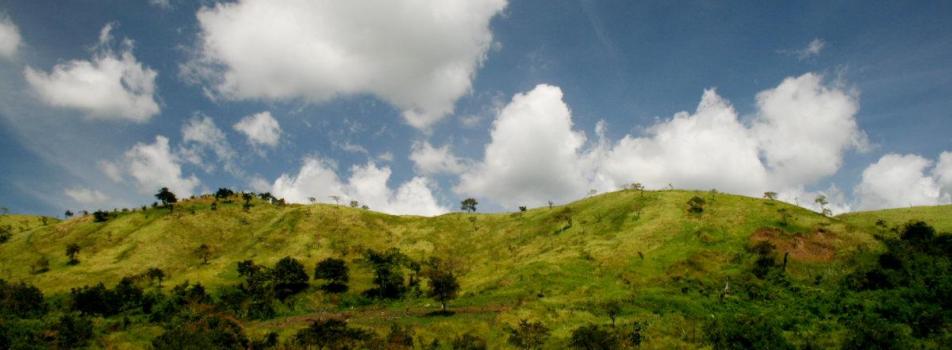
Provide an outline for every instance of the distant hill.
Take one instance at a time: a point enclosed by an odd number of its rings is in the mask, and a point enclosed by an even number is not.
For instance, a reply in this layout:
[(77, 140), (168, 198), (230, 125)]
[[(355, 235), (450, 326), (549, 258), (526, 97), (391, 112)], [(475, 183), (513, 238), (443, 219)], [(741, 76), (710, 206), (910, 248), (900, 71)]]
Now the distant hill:
[[(452, 213), (435, 217), (395, 216), (357, 208), (322, 204), (277, 206), (256, 198), (247, 212), (237, 196), (227, 203), (220, 200), (213, 211), (211, 196), (182, 201), (171, 211), (159, 207), (117, 213), (105, 222), (94, 222), (92, 215), (60, 220), (18, 215), (0, 215), (0, 225), (11, 225), (12, 237), (0, 246), (0, 277), (9, 281), (24, 281), (35, 285), (48, 295), (67, 293), (73, 288), (102, 282), (111, 287), (122, 278), (156, 267), (166, 271), (165, 289), (186, 281), (203, 283), (210, 291), (238, 283), (237, 262), (248, 259), (270, 266), (286, 255), (301, 260), (311, 274), (316, 263), (326, 257), (341, 257), (351, 266), (351, 292), (342, 297), (327, 295), (313, 287), (280, 308), (278, 319), (244, 322), (245, 331), (256, 336), (275, 329), (285, 337), (322, 315), (343, 315), (356, 324), (385, 331), (391, 321), (415, 327), (417, 336), (426, 339), (472, 331), (490, 339), (490, 348), (506, 343), (503, 328), (525, 318), (543, 320), (552, 330), (554, 349), (564, 345), (574, 328), (587, 323), (608, 321), (597, 305), (610, 301), (626, 302), (617, 322), (640, 320), (653, 324), (648, 330), (649, 348), (694, 347), (707, 308), (720, 292), (746, 283), (734, 277), (750, 269), (754, 256), (749, 247), (767, 240), (790, 258), (785, 270), (792, 280), (807, 282), (835, 280), (850, 272), (858, 253), (883, 250), (882, 244), (873, 237), (879, 217), (896, 226), (910, 219), (924, 219), (942, 230), (952, 230), (952, 206), (899, 209), (828, 217), (782, 202), (712, 192), (627, 190), (594, 196), (565, 205), (530, 209), (524, 212), (489, 214)], [(383, 250), (395, 247), (415, 260), (436, 257), (457, 261), (463, 268), (460, 297), (450, 303), (458, 312), (455, 316), (435, 319), (422, 316), (439, 306), (422, 295), (384, 304), (363, 305), (355, 301), (361, 291), (372, 288), (372, 273), (362, 254), (367, 249)], [(144, 326), (111, 334), (106, 345), (144, 344), (160, 330)], [(687, 203), (694, 195), (705, 199), (703, 213), (689, 213)], [(78, 265), (68, 265), (65, 250), (70, 243), (79, 245)], [(204, 243), (211, 249), (207, 265), (194, 251)], [(49, 271), (39, 274), (32, 271), (41, 257), (49, 260)]]

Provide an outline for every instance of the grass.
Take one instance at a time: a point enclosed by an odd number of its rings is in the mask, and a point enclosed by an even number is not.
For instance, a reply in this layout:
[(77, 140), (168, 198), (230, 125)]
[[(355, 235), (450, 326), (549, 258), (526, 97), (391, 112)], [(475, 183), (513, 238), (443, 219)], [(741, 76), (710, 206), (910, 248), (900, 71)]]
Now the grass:
[[(285, 338), (314, 318), (331, 316), (348, 317), (353, 323), (385, 332), (391, 322), (412, 326), (418, 339), (428, 342), (437, 337), (443, 342), (471, 330), (489, 340), (490, 349), (504, 347), (505, 327), (525, 318), (542, 321), (553, 330), (550, 348), (564, 348), (572, 328), (591, 322), (609, 322), (597, 305), (614, 299), (626, 302), (618, 323), (637, 320), (649, 323), (645, 348), (701, 347), (700, 327), (708, 308), (730, 276), (749, 268), (751, 259), (746, 250), (754, 233), (765, 228), (773, 229), (772, 241), (815, 239), (835, 252), (831, 260), (793, 259), (787, 269), (793, 278), (805, 281), (839, 276), (849, 271), (857, 252), (882, 249), (874, 238), (876, 220), (882, 218), (895, 225), (913, 218), (923, 218), (941, 230), (952, 230), (952, 206), (903, 209), (851, 214), (830, 218), (785, 203), (717, 193), (682, 191), (622, 191), (593, 196), (564, 206), (536, 208), (520, 213), (472, 214), (452, 213), (436, 217), (394, 216), (366, 210), (324, 204), (275, 206), (256, 200), (251, 211), (243, 211), (239, 200), (210, 209), (213, 198), (205, 197), (180, 202), (173, 212), (159, 208), (120, 213), (106, 223), (95, 223), (90, 216), (61, 221), (50, 218), (45, 226), (38, 217), (0, 215), (0, 225), (14, 224), (13, 238), (0, 246), (3, 279), (33, 283), (47, 294), (67, 293), (72, 288), (101, 282), (111, 286), (124, 276), (142, 273), (149, 267), (159, 267), (170, 276), (163, 285), (167, 288), (184, 281), (201, 282), (211, 290), (238, 283), (236, 262), (248, 259), (270, 265), (286, 255), (300, 259), (310, 271), (324, 257), (344, 258), (352, 270), (351, 292), (341, 297), (323, 294), (314, 282), (310, 290), (279, 307), (279, 316), (273, 320), (245, 322), (244, 327), (254, 337), (275, 329)], [(449, 304), (457, 313), (449, 317), (426, 316), (440, 307), (438, 302), (418, 296), (390, 303), (351, 307), (359, 292), (371, 288), (371, 270), (362, 261), (361, 252), (368, 248), (380, 250), (395, 247), (415, 260), (433, 256), (456, 260), (464, 266), (460, 297)], [(156, 334), (154, 327), (112, 333), (97, 345), (104, 347), (135, 347)], [(703, 214), (688, 214), (686, 201), (697, 194), (707, 201)], [(74, 242), (80, 246), (79, 265), (67, 265), (65, 246)], [(43, 256), (51, 261), (48, 273), (31, 274), (31, 265)], [(211, 257), (206, 265), (193, 251), (203, 243), (211, 247)], [(791, 213), (789, 223), (781, 224), (780, 207)]]

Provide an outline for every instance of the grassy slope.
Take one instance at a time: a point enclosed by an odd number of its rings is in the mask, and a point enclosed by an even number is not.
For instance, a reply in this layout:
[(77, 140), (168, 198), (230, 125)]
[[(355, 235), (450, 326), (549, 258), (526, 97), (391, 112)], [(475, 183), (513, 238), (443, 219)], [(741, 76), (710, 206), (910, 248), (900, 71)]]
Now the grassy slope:
[[(726, 275), (750, 267), (744, 250), (752, 233), (763, 227), (781, 228), (777, 208), (787, 208), (793, 216), (779, 239), (798, 240), (802, 237), (817, 237), (817, 229), (824, 229), (823, 244), (833, 252), (832, 261), (793, 260), (788, 270), (794, 278), (835, 277), (847, 270), (839, 268), (856, 249), (876, 247), (866, 217), (872, 213), (826, 218), (795, 206), (734, 195), (673, 191), (648, 192), (622, 191), (592, 197), (562, 207), (532, 209), (525, 213), (471, 214), (454, 213), (432, 218), (387, 215), (370, 211), (325, 205), (276, 207), (260, 202), (247, 214), (237, 203), (220, 205), (216, 212), (209, 209), (211, 199), (190, 200), (177, 206), (174, 214), (160, 208), (124, 214), (105, 223), (93, 223), (91, 217), (32, 225), (0, 247), (3, 278), (31, 282), (50, 294), (101, 281), (111, 286), (123, 276), (139, 273), (155, 265), (170, 274), (166, 287), (185, 281), (199, 281), (212, 288), (237, 283), (236, 262), (245, 259), (270, 264), (285, 256), (297, 257), (311, 270), (318, 260), (332, 256), (343, 257), (351, 263), (353, 281), (347, 299), (370, 287), (371, 271), (359, 261), (363, 248), (386, 249), (394, 246), (414, 258), (439, 257), (457, 259), (465, 264), (461, 296), (450, 304), (461, 312), (451, 318), (421, 316), (438, 305), (426, 298), (412, 298), (383, 305), (349, 308), (339, 306), (339, 300), (313, 290), (294, 300), (275, 321), (249, 322), (244, 326), (254, 335), (276, 328), (286, 336), (316, 316), (343, 313), (356, 323), (383, 331), (391, 321), (413, 325), (419, 339), (446, 338), (471, 330), (491, 339), (494, 349), (504, 342), (503, 326), (524, 318), (541, 320), (553, 329), (551, 347), (560, 349), (573, 328), (585, 323), (608, 320), (593, 305), (610, 299), (627, 301), (620, 321), (639, 319), (650, 323), (647, 348), (693, 347), (685, 330), (700, 327), (695, 320), (705, 316), (705, 305), (717, 297), (704, 296), (723, 287)], [(110, 345), (148, 340), (132, 333), (148, 334), (156, 329), (135, 329), (109, 336)], [(685, 202), (696, 193), (709, 202), (703, 215), (687, 214)], [(82, 248), (77, 266), (66, 266), (65, 245), (77, 242)], [(51, 260), (51, 271), (32, 276), (29, 266), (42, 255)], [(193, 250), (205, 242), (214, 251), (208, 265), (201, 265)], [(571, 210), (572, 226), (562, 231), (567, 222), (558, 218), (563, 210)], [(934, 217), (942, 226), (950, 223), (940, 213), (950, 207), (937, 208)]]
[(841, 219), (865, 230), (875, 230), (877, 220), (883, 219), (888, 227), (900, 226), (910, 221), (924, 221), (935, 227), (938, 232), (952, 232), (952, 205), (944, 205), (942, 206), (926, 206), (859, 212), (844, 214), (839, 216)]

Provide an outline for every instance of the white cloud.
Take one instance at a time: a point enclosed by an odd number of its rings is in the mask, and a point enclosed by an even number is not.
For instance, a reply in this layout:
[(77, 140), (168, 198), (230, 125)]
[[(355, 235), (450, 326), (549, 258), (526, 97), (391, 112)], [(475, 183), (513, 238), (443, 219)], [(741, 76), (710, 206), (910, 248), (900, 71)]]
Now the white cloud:
[(859, 130), (855, 117), (860, 105), (855, 95), (836, 87), (824, 86), (820, 75), (808, 73), (795, 78), (787, 78), (777, 87), (757, 94), (758, 116), (752, 128), (770, 168), (772, 185), (779, 188), (813, 183), (820, 179), (834, 174), (840, 168), (844, 151), (851, 149), (866, 149), (866, 135)]
[(180, 197), (190, 197), (200, 182), (193, 174), (184, 178), (181, 168), (181, 159), (170, 150), (168, 138), (157, 135), (153, 144), (138, 143), (125, 153), (123, 161), (124, 170), (135, 180), (141, 194), (154, 194), (162, 187), (167, 187), (174, 193)]
[(239, 175), (242, 173), (234, 162), (235, 154), (228, 141), (223, 131), (217, 127), (211, 117), (196, 115), (185, 123), (182, 128), (183, 142), (187, 145), (179, 150), (183, 158), (191, 163), (205, 167), (207, 171), (213, 170), (212, 166), (203, 162), (201, 156), (206, 149), (212, 151), (220, 161), (224, 163), (225, 170), (232, 174)]
[(140, 64), (132, 53), (132, 40), (124, 40), (118, 53), (108, 47), (112, 41), (111, 31), (113, 26), (109, 23), (101, 31), (99, 44), (90, 60), (73, 60), (55, 65), (49, 73), (29, 67), (25, 68), (24, 73), (26, 80), (34, 91), (44, 103), (53, 106), (80, 110), (92, 119), (124, 119), (143, 123), (161, 111), (155, 99), (155, 80), (157, 72)]
[(584, 134), (572, 130), (571, 114), (567, 106), (562, 100), (562, 92), (557, 86), (539, 85), (528, 93), (515, 95), (509, 105), (503, 108), (493, 124), (490, 143), (486, 146), (484, 159), (475, 166), (472, 171), (462, 174), (455, 189), (457, 193), (487, 198), (507, 207), (522, 205), (537, 205), (550, 200), (560, 201), (574, 198), (586, 193), (586, 181), (579, 166), (579, 151), (586, 141)]
[(469, 166), (464, 160), (457, 157), (453, 154), (448, 145), (440, 147), (433, 147), (430, 143), (425, 141), (421, 142), (417, 141), (412, 146), (409, 158), (413, 161), (415, 170), (419, 173), (428, 175), (444, 173), (451, 174), (459, 174), (465, 171)]
[(952, 173), (948, 164), (950, 155), (945, 151), (940, 157), (940, 164), (933, 169), (933, 174), (928, 174), (926, 170), (932, 166), (932, 161), (917, 155), (910, 155), (889, 154), (885, 155), (864, 170), (861, 181), (854, 190), (857, 198), (859, 209), (866, 210), (924, 205), (948, 204), (950, 200), (950, 193), (944, 185), (948, 178), (952, 178)]
[(253, 191), (261, 193), (267, 192), (271, 191), (272, 187), (271, 183), (264, 178), (259, 176), (254, 176), (249, 179), (248, 184), (249, 188)]
[(182, 73), (188, 78), (212, 85), (207, 89), (211, 95), (228, 99), (302, 100), (318, 103), (340, 96), (364, 94), (372, 94), (396, 106), (410, 125), (425, 128), (453, 111), (455, 101), (470, 90), (472, 77), (484, 60), (492, 42), (489, 20), (505, 8), (506, 0), (447, 1), (443, 0), (345, 1), (320, 1), (296, 0), (278, 2), (266, 0), (242, 0), (200, 9), (197, 14), (200, 30), (196, 58), (182, 66)]
[(626, 136), (611, 148), (597, 166), (596, 173), (601, 175), (602, 187), (617, 188), (625, 183), (638, 182), (650, 188), (662, 188), (671, 185), (677, 188), (704, 190), (714, 188), (723, 191), (751, 195), (762, 193), (766, 188), (768, 175), (758, 156), (758, 145), (750, 130), (741, 124), (733, 107), (713, 90), (706, 90), (694, 113), (681, 112), (676, 114), (669, 120), (657, 123), (647, 129), (647, 135), (640, 137)]
[(941, 187), (943, 193), (952, 194), (952, 152), (947, 151), (940, 154), (938, 161), (933, 170), (933, 176)]
[(282, 130), (277, 120), (273, 118), (270, 112), (267, 111), (247, 116), (243, 118), (232, 127), (246, 136), (251, 144), (255, 146), (263, 145), (273, 147), (277, 146), (281, 136)]
[(819, 38), (815, 38), (807, 44), (807, 46), (802, 49), (795, 51), (799, 59), (802, 60), (819, 55), (826, 45), (825, 41)]
[(109, 201), (109, 197), (98, 190), (93, 190), (81, 187), (79, 187), (66, 189), (64, 192), (68, 197), (79, 204), (88, 205), (96, 205), (105, 203)]
[(123, 179), (122, 175), (122, 171), (119, 166), (115, 163), (110, 161), (105, 160), (101, 160), (98, 164), (99, 169), (111, 180), (114, 182), (121, 182)]
[(392, 173), (389, 167), (378, 167), (371, 162), (365, 165), (352, 167), (351, 176), (346, 183), (342, 182), (335, 172), (334, 167), (320, 158), (306, 158), (297, 175), (282, 174), (274, 183), (271, 191), (276, 197), (283, 198), (294, 203), (308, 203), (311, 196), (324, 203), (334, 203), (330, 196), (339, 196), (342, 204), (354, 199), (367, 205), (372, 209), (393, 214), (437, 215), (449, 211), (438, 204), (430, 188), (429, 180), (422, 177), (416, 177), (402, 184), (394, 191), (386, 185)]
[(394, 160), (394, 156), (392, 152), (388, 151), (382, 153), (377, 155), (377, 159), (386, 162), (390, 162)]
[(22, 40), (18, 27), (14, 24), (10, 18), (0, 13), (0, 56), (8, 59), (14, 57), (17, 52)]
[[(806, 74), (799, 77), (785, 79), (778, 87), (758, 93), (758, 109), (749, 125), (744, 124), (732, 106), (712, 89), (705, 91), (694, 113), (682, 112), (648, 127), (642, 136), (627, 135), (615, 143), (604, 137), (605, 123), (599, 122), (596, 128), (597, 140), (588, 144), (583, 133), (573, 129), (571, 112), (562, 99), (561, 89), (543, 84), (524, 94), (517, 94), (495, 119), (484, 157), (471, 171), (461, 175), (455, 191), (460, 194), (482, 197), (505, 206), (541, 204), (548, 200), (560, 201), (582, 197), (590, 188), (602, 191), (613, 190), (632, 182), (639, 182), (650, 188), (658, 188), (711, 189), (754, 196), (770, 190), (795, 196), (827, 193), (828, 197), (841, 197), (835, 187), (826, 191), (808, 192), (803, 189), (835, 173), (841, 165), (843, 153), (851, 149), (864, 149), (865, 137), (856, 124), (855, 117), (858, 107), (855, 96), (838, 87), (825, 86), (820, 75)], [(835, 210), (848, 210), (849, 206), (840, 201), (836, 203)]]

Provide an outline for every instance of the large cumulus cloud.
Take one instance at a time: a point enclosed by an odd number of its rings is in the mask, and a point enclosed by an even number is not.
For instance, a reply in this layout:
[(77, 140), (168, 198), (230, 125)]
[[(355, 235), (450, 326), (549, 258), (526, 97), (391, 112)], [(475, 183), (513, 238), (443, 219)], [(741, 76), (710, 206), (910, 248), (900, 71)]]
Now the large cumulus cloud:
[(453, 111), (455, 101), (469, 91), (474, 74), (485, 58), (492, 41), (489, 20), (505, 8), (506, 0), (407, 0), (379, 1), (241, 0), (201, 8), (197, 14), (200, 42), (195, 59), (182, 67), (186, 76), (208, 84), (211, 95), (228, 99), (303, 100), (319, 103), (342, 95), (372, 94), (400, 108), (407, 123), (423, 129)]

